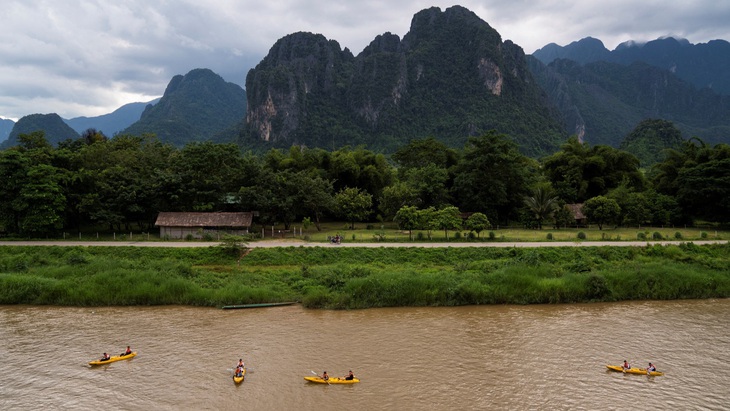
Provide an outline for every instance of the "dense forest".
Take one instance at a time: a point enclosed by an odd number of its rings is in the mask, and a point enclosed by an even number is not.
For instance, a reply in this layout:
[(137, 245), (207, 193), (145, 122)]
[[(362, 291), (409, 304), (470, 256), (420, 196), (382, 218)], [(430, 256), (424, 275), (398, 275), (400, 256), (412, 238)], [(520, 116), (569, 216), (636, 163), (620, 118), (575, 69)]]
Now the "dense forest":
[[(289, 225), (306, 219), (316, 225), (324, 218), (345, 221), (396, 221), (404, 230), (464, 228), (478, 232), (492, 225), (517, 223), (536, 228), (549, 224), (560, 228), (575, 222), (566, 204), (581, 203), (588, 220), (599, 225), (648, 225), (689, 224), (697, 220), (727, 224), (730, 215), (730, 145), (708, 145), (695, 138), (663, 150), (662, 159), (647, 170), (640, 168), (639, 160), (631, 153), (603, 145), (589, 146), (571, 137), (557, 152), (538, 160), (523, 156), (509, 136), (491, 131), (468, 139), (462, 149), (453, 149), (432, 138), (411, 141), (387, 157), (360, 147), (347, 147), (332, 151), (295, 145), (287, 150), (272, 149), (262, 154), (243, 152), (236, 144), (190, 143), (179, 149), (152, 136), (117, 135), (112, 139), (90, 128), (79, 139), (62, 141), (56, 148), (45, 140), (43, 132), (19, 135), (19, 145), (0, 152), (0, 225), (5, 234), (20, 237), (39, 237), (91, 226), (119, 230), (151, 230), (159, 211), (260, 211), (255, 224)], [(638, 135), (666, 133), (667, 122), (647, 122), (629, 140), (636, 145)], [(646, 130), (653, 126), (660, 128), (652, 132)]]

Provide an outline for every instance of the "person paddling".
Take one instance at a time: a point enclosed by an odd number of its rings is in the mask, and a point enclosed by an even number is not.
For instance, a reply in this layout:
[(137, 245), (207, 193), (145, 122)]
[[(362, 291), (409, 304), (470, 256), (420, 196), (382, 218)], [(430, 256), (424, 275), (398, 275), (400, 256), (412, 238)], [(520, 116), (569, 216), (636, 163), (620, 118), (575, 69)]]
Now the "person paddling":
[(630, 369), (631, 367), (629, 363), (625, 360), (622, 366), (623, 369), (626, 370)]
[(656, 371), (656, 367), (650, 362), (648, 367), (647, 370), (647, 374), (649, 374)]
[(124, 353), (120, 354), (122, 356), (130, 355), (132, 353), (132, 349), (131, 351), (130, 346), (127, 346), (127, 347)]
[(328, 381), (329, 380), (329, 376), (327, 372), (328, 371), (323, 371), (323, 375), (321, 377), (324, 381)]
[(106, 361), (110, 359), (111, 358), (108, 353), (105, 352), (100, 360), (101, 361)]
[(354, 380), (354, 378), (355, 378), (353, 373), (352, 370), (350, 370), (348, 375), (344, 377), (344, 380)]

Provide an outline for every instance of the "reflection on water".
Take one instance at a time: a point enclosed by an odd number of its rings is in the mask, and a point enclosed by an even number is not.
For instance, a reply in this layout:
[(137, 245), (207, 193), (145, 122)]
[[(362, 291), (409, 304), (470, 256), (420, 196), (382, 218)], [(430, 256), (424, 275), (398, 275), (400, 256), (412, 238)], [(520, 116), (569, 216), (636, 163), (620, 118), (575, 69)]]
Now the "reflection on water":
[[(535, 306), (475, 306), (452, 308), (407, 308), (336, 311), (307, 310), (294, 306), (249, 310), (225, 310), (186, 307), (76, 308), (0, 306), (0, 368), (0, 409), (149, 409), (364, 410), (387, 409), (422, 410), (463, 409), (722, 409), (727, 406), (730, 340), (727, 332), (730, 300), (689, 301)], [(608, 372), (605, 363), (618, 364), (625, 359), (642, 367), (651, 360), (667, 375), (653, 378)], [(309, 384), (302, 379), (313, 372), (342, 376), (351, 368), (363, 382), (350, 386)], [(92, 368), (86, 364), (104, 351), (119, 354), (129, 345), (140, 354), (134, 359)], [(250, 369), (243, 384), (235, 386), (230, 377), (234, 364), (242, 355)]]

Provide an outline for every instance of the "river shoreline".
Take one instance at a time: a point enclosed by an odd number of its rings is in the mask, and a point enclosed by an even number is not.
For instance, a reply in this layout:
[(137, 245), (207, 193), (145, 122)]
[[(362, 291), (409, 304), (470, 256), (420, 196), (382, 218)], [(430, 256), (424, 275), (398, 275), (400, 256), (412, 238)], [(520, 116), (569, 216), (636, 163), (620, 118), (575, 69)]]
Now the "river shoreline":
[(199, 306), (216, 306), (296, 301), (308, 308), (349, 309), (406, 306), (454, 306), (478, 304), (530, 304), (721, 298), (730, 298), (730, 245), (682, 243), (669, 245), (569, 247), (345, 247), (337, 246), (315, 247), (254, 247), (243, 255), (209, 244), (205, 247), (16, 246), (0, 247), (0, 304), (30, 304), (76, 306), (184, 305)]

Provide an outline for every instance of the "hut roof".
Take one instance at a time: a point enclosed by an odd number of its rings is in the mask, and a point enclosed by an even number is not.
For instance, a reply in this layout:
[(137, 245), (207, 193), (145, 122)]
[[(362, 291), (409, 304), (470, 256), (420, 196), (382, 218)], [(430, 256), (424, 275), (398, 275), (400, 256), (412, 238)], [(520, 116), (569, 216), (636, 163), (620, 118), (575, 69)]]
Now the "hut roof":
[(195, 227), (250, 227), (252, 222), (253, 213), (249, 212), (160, 212), (154, 226)]
[(568, 207), (572, 214), (574, 218), (574, 219), (579, 220), (585, 219), (586, 217), (582, 211), (583, 203), (579, 203), (575, 204), (566, 204), (566, 207)]

